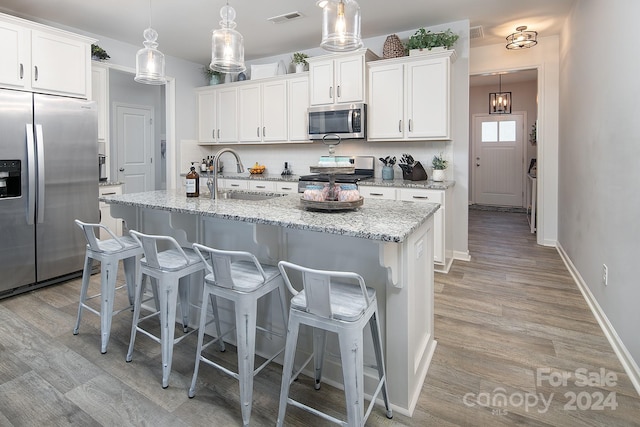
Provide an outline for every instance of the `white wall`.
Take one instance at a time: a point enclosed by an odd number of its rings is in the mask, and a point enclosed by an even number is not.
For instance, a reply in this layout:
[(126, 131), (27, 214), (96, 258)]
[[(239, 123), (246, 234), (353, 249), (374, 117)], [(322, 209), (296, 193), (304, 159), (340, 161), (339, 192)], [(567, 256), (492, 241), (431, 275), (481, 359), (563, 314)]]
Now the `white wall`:
[(538, 142), (537, 146), (538, 216), (537, 239), (539, 244), (555, 246), (558, 232), (558, 140), (559, 80), (559, 36), (540, 37), (538, 45), (530, 49), (516, 50), (507, 50), (504, 44), (485, 46), (471, 49), (470, 62), (470, 74), (481, 74), (509, 70), (538, 69)]
[[(562, 35), (560, 97), (559, 204), (559, 226), (558, 241), (635, 361), (640, 363), (640, 309), (639, 263), (640, 245), (640, 129), (638, 125), (640, 89), (640, 59), (633, 49), (620, 49), (620, 42), (635, 39), (640, 2), (629, 0), (612, 0), (607, 2), (591, 1), (575, 2), (572, 12)], [(603, 263), (609, 267), (609, 285), (605, 287), (601, 280)]]

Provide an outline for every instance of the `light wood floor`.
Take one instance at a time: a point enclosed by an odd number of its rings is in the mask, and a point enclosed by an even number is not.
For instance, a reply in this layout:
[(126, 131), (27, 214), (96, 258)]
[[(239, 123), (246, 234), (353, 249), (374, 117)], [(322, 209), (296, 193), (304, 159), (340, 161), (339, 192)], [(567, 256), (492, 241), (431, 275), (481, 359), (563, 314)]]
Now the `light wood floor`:
[[(392, 421), (385, 418), (383, 408), (375, 408), (369, 420), (370, 426), (503, 426), (520, 425), (543, 426), (609, 426), (640, 425), (640, 400), (555, 249), (536, 246), (524, 214), (470, 211), (470, 262), (455, 261), (449, 275), (436, 274), (435, 329), (438, 346), (412, 419), (396, 413)], [(79, 292), (79, 279), (58, 285), (0, 301), (0, 426), (115, 426), (131, 425), (168, 426), (241, 426), (237, 382), (209, 367), (201, 366), (196, 398), (186, 397), (193, 367), (195, 335), (176, 347), (169, 389), (162, 389), (159, 345), (139, 336), (132, 364), (124, 362), (130, 331), (130, 312), (115, 316), (108, 354), (99, 354), (99, 318), (86, 313), (78, 336), (72, 335)], [(281, 371), (273, 365), (256, 377), (251, 425), (275, 426)], [(343, 408), (341, 391), (325, 385), (316, 393), (307, 377), (293, 384), (292, 390), (337, 415)], [(286, 425), (328, 425), (307, 413), (288, 407)], [(608, 375), (609, 384), (581, 386), (578, 375)], [(236, 350), (232, 348), (215, 356), (233, 363)], [(565, 384), (554, 385), (548, 378), (557, 379), (563, 374), (569, 377)], [(506, 404), (500, 406), (500, 396), (506, 397)], [(596, 410), (598, 403), (604, 403), (604, 410)]]

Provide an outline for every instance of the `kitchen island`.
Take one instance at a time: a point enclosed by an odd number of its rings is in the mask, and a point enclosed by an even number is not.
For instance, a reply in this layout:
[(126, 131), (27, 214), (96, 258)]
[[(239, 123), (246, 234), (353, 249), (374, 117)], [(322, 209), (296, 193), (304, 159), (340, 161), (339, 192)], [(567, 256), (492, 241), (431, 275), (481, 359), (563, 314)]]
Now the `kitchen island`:
[[(438, 204), (385, 200), (365, 200), (364, 205), (356, 210), (331, 213), (308, 211), (300, 207), (300, 194), (293, 194), (260, 200), (225, 199), (212, 200), (208, 197), (188, 198), (180, 191), (168, 190), (103, 197), (99, 200), (110, 203), (112, 216), (124, 219), (128, 228), (148, 233), (171, 235), (185, 246), (198, 242), (218, 248), (251, 251), (263, 262), (275, 264), (280, 260), (286, 260), (312, 268), (351, 271), (361, 274), (368, 285), (377, 291), (390, 398), (395, 411), (411, 416), (418, 398), (436, 344), (434, 340), (433, 279), (433, 215), (439, 208)], [(341, 387), (342, 377), (339, 360), (329, 356), (337, 353), (337, 340), (329, 338), (323, 378), (329, 383)], [(275, 329), (285, 332), (277, 310), (277, 301), (267, 301), (274, 310), (264, 310), (261, 321), (272, 322)], [(284, 343), (274, 336), (257, 341), (257, 353), (266, 353)], [(302, 352), (312, 350), (311, 334), (299, 337), (298, 360), (303, 360)], [(365, 369), (365, 390), (371, 394), (376, 382), (376, 371)], [(365, 333), (365, 366), (372, 365), (374, 360), (370, 337)], [(230, 316), (221, 305), (221, 317)], [(201, 292), (192, 292), (192, 297), (199, 298)], [(249, 198), (246, 193), (236, 193), (241, 197)]]

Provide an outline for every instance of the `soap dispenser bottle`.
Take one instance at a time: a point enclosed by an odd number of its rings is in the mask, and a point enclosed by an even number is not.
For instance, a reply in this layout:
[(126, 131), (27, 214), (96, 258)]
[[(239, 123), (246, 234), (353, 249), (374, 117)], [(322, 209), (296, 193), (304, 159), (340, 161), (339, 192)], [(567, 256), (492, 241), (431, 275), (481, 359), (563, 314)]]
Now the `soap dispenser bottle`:
[(199, 197), (199, 175), (197, 172), (193, 161), (189, 172), (186, 176), (186, 197)]

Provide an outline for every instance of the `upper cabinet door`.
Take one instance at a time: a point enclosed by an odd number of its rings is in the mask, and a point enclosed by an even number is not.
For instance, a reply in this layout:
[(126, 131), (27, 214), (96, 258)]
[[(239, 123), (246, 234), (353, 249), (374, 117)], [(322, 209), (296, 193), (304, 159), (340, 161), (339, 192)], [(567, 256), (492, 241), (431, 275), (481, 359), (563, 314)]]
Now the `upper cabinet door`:
[(385, 140), (403, 138), (405, 125), (403, 113), (404, 99), (404, 69), (402, 64), (391, 64), (386, 66), (370, 67), (368, 80), (369, 90), (369, 101), (367, 113), (368, 135), (368, 140)]
[(237, 88), (233, 88), (222, 88), (217, 90), (218, 94), (216, 104), (218, 131), (219, 133), (217, 142), (232, 143), (238, 143), (238, 113)]
[(287, 82), (283, 80), (279, 80), (262, 84), (262, 128), (261, 132), (263, 142), (287, 141), (288, 132), (287, 119), (288, 119), (287, 96)]
[(336, 103), (341, 103), (362, 102), (364, 99), (364, 54), (350, 57), (337, 59), (335, 61), (335, 94), (334, 99)]
[(238, 128), (239, 130), (239, 140), (242, 142), (261, 142), (262, 133), (261, 96), (261, 84), (253, 84), (238, 88), (238, 101), (241, 120), (239, 120)]
[(309, 92), (309, 81), (308, 76), (297, 78), (289, 80), (288, 95), (288, 139), (291, 141), (305, 141), (309, 142), (307, 122), (308, 122)]
[(30, 67), (28, 54), (28, 43), (29, 31), (19, 26), (10, 23), (0, 22), (0, 84), (7, 87), (24, 88), (26, 79), (25, 79)]
[(87, 70), (90, 65), (90, 46), (86, 43), (68, 38), (55, 34), (34, 30), (31, 35), (32, 41), (32, 63), (31, 84), (32, 88), (63, 93), (86, 97), (88, 79)]
[(406, 64), (407, 98), (406, 104), (408, 124), (407, 138), (441, 138), (446, 139), (450, 138), (449, 87), (449, 58), (440, 58), (442, 59), (426, 60)]
[(310, 82), (310, 105), (318, 105), (331, 104), (335, 102), (334, 73), (334, 60), (322, 60), (324, 61), (312, 62), (309, 63)]
[(216, 142), (216, 133), (217, 129), (216, 124), (216, 92), (213, 90), (209, 90), (205, 91), (197, 92), (198, 118), (198, 141), (204, 143), (212, 143)]

